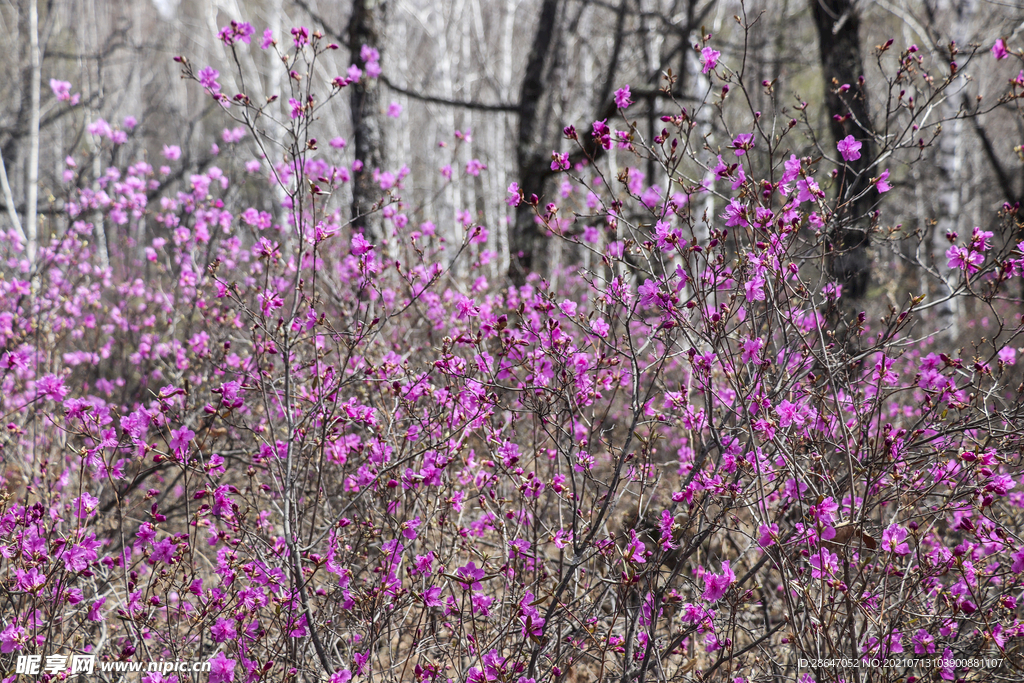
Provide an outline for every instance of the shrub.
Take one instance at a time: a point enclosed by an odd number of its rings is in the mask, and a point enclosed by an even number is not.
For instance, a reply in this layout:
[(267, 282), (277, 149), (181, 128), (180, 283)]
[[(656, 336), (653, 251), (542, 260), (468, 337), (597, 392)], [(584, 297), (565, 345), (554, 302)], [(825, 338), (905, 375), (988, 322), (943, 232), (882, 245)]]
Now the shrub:
[[(377, 169), (388, 239), (372, 245), (336, 201), (349, 174), (339, 145), (319, 150), (313, 79), (290, 79), (290, 118), (268, 134), (261, 104), (222, 92), (215, 69), (182, 67), (235, 120), (264, 158), (208, 167), (181, 183), (144, 163), (110, 170), (66, 197), (64, 227), (30, 264), (9, 234), (8, 275), (0, 284), (0, 408), (6, 417), (2, 514), (4, 594), (0, 649), (5, 655), (91, 653), (102, 663), (146, 659), (211, 661), (210, 680), (469, 681), (768, 679), (832, 680), (868, 665), (879, 680), (967, 671), (956, 662), (998, 659), (1000, 675), (1019, 678), (1021, 531), (1018, 523), (1022, 388), (1015, 368), (1022, 248), (982, 230), (950, 247), (949, 266), (961, 272), (953, 295), (985, 307), (997, 333), (959, 351), (931, 343), (930, 301), (912, 294), (877, 320), (856, 309), (822, 267), (851, 198), (836, 195), (853, 142), (802, 157), (788, 151), (801, 124), (750, 112), (728, 149), (709, 152), (695, 130), (699, 112), (677, 107), (653, 140), (629, 122), (630, 92), (617, 97), (625, 128), (594, 122), (589, 133), (565, 128), (569, 148), (552, 154), (571, 191), (551, 205), (510, 188), (509, 204), (531, 207), (552, 238), (587, 256), (547, 281), (533, 275), (521, 288), (486, 281), (477, 261), (458, 279), (446, 254), (462, 258), (486, 228), (468, 222), (461, 248), (453, 250), (400, 198), (406, 174)], [(897, 160), (931, 125), (902, 103), (884, 115), (898, 133), (879, 155)], [(268, 167), (273, 212), (242, 203), (256, 163), (270, 163), (273, 140), (283, 141), (284, 156)], [(726, 112), (726, 95), (748, 87), (715, 56), (708, 72), (724, 84), (699, 107)], [(909, 49), (896, 58), (893, 88), (912, 78), (933, 99), (949, 84), (924, 82)], [(298, 29), (288, 63), (310, 64), (329, 48), (318, 34)], [(104, 268), (89, 239), (101, 219), (118, 231)], [(238, 57), (252, 30), (234, 23), (221, 34)], [(637, 160), (613, 177), (603, 161), (612, 148)], [(650, 159), (664, 183), (647, 186), (638, 166)], [(867, 193), (888, 191), (889, 171), (880, 167)], [(999, 218), (1010, 235), (1017, 216), (1009, 206)], [(704, 211), (713, 196), (726, 206), (721, 216)], [(332, 83), (331, 98), (348, 86), (351, 74)], [(147, 673), (148, 683), (188, 676)], [(884, 235), (878, 212), (869, 229)]]

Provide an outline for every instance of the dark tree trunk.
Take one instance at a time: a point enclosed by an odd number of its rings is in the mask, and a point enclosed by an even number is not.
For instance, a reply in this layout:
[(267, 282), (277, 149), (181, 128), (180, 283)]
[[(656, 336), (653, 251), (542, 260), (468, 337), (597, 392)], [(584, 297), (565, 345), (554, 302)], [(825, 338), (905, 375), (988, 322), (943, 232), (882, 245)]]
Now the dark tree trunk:
[[(825, 100), (831, 131), (836, 142), (852, 134), (862, 145), (860, 158), (846, 163), (846, 169), (840, 178), (842, 190), (840, 205), (844, 208), (837, 216), (831, 242), (832, 251), (828, 259), (830, 273), (843, 287), (843, 295), (852, 299), (862, 298), (867, 290), (871, 267), (868, 255), (870, 221), (868, 215), (876, 198), (869, 193), (855, 201), (850, 201), (868, 187), (869, 177), (868, 168), (873, 159), (870, 112), (862, 79), (864, 73), (859, 38), (859, 18), (853, 0), (809, 0), (818, 35), (825, 89)], [(836, 89), (848, 83), (851, 89), (841, 94)]]
[[(531, 195), (542, 196), (548, 169), (543, 155), (537, 151), (538, 123), (541, 100), (545, 90), (545, 65), (553, 49), (557, 18), (560, 0), (543, 0), (520, 92), (519, 107), (519, 124), (517, 144), (517, 162), (520, 175), (519, 184), (528, 201)], [(509, 241), (510, 249), (509, 277), (516, 284), (523, 284), (528, 273), (538, 269), (544, 253), (543, 238), (535, 223), (533, 207), (524, 201), (518, 208)]]
[[(384, 115), (381, 99), (381, 90), (378, 79), (364, 78), (351, 86), (351, 111), (353, 127), (354, 158), (362, 162), (362, 169), (353, 173), (353, 199), (352, 210), (355, 227), (363, 227), (368, 241), (377, 244), (385, 238), (381, 213), (377, 209), (383, 193), (372, 177), (374, 169), (385, 169)], [(387, 0), (354, 0), (352, 14), (349, 26), (349, 43), (354, 64), (365, 71), (366, 64), (360, 53), (363, 44), (381, 51), (387, 20)]]

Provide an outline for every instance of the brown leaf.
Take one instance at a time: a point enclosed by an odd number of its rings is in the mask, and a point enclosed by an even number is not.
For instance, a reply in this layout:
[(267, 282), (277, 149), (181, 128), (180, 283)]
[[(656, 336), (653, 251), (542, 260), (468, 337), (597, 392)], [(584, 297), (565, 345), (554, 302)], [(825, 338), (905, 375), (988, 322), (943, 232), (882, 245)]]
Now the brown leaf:
[(863, 530), (861, 525), (853, 523), (845, 523), (835, 527), (836, 534), (834, 538), (827, 540), (822, 539), (822, 545), (833, 552), (837, 552), (846, 546), (851, 545), (862, 546), (872, 550), (877, 549), (877, 542), (873, 537)]

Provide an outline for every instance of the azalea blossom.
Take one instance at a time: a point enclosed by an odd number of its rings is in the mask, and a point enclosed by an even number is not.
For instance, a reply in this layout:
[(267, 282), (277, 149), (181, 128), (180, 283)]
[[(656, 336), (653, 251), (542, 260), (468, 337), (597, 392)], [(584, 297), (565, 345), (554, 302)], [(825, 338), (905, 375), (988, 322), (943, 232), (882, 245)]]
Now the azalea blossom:
[(625, 85), (624, 87), (617, 90), (614, 95), (615, 102), (617, 109), (626, 109), (633, 103), (631, 99), (630, 85)]
[(704, 47), (701, 52), (702, 72), (703, 74), (707, 74), (717, 66), (721, 53), (709, 47)]
[(882, 547), (887, 551), (892, 552), (898, 555), (906, 555), (911, 552), (908, 544), (904, 542), (908, 535), (907, 531), (894, 523), (883, 531), (882, 538)]
[(991, 51), (995, 59), (998, 60), (1006, 59), (1009, 55), (1007, 48), (1003, 39), (1001, 37), (995, 41)]
[(872, 181), (879, 193), (884, 193), (890, 190), (892, 188), (888, 182), (888, 180), (890, 173), (888, 169), (886, 169), (876, 178)]
[(722, 562), (722, 574), (713, 574), (705, 571), (703, 578), (705, 590), (702, 596), (705, 601), (713, 603), (722, 598), (727, 592), (729, 587), (736, 581), (736, 577), (734, 573), (731, 569), (729, 559)]
[(857, 160), (861, 157), (860, 151), (862, 147), (862, 143), (856, 140), (853, 135), (849, 135), (837, 143), (837, 148), (846, 162)]
[(958, 269), (963, 270), (969, 275), (976, 273), (985, 259), (984, 255), (978, 252), (963, 246), (952, 245), (945, 254), (948, 260), (948, 266), (952, 269)]
[(751, 149), (755, 146), (755, 141), (753, 133), (738, 134), (732, 144), (736, 156), (741, 156)]
[(812, 578), (826, 578), (830, 576), (834, 576), (839, 567), (838, 562), (838, 556), (830, 552), (827, 548), (823, 547), (810, 556), (810, 563), (812, 567)]

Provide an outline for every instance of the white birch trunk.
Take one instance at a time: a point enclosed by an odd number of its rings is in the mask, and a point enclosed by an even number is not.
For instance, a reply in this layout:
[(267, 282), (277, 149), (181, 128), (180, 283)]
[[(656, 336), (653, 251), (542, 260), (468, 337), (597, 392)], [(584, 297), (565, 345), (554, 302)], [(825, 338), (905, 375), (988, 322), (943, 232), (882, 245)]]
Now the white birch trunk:
[(23, 244), (26, 242), (26, 236), (16, 210), (13, 196), (8, 179), (2, 152), (0, 152), (0, 190), (2, 190), (8, 216), (15, 231), (18, 235)]
[[(450, 220), (443, 209), (439, 214), (438, 234), (445, 239), (445, 263), (454, 256), (458, 237), (456, 233), (456, 215), (462, 204), (461, 182), (456, 181), (458, 158), (453, 154), (452, 165), (453, 182), (448, 183), (448, 190), (445, 194), (449, 199), (451, 210)], [(445, 22), (442, 12), (435, 12), (435, 34), (438, 38), (437, 50), (442, 54), (440, 62), (442, 92), (445, 99), (453, 99), (454, 95), (452, 61), (449, 37), (447, 33), (448, 27), (456, 22)], [(453, 107), (444, 107), (442, 119), (446, 129), (440, 132), (442, 139), (454, 140), (453, 135), (457, 124)], [(455, 7), (449, 7), (449, 17), (454, 17), (457, 13)]]
[[(938, 146), (937, 165), (940, 171), (940, 183), (938, 193), (938, 212), (935, 232), (932, 237), (932, 251), (935, 267), (942, 279), (938, 296), (945, 297), (954, 292), (961, 274), (949, 267), (946, 252), (950, 245), (947, 234), (955, 234), (963, 238), (961, 220), (962, 207), (961, 194), (963, 181), (962, 174), (964, 152), (963, 137), (963, 121), (959, 119), (953, 120), (959, 111), (963, 93), (968, 84), (962, 76), (958, 76), (945, 92), (946, 98), (942, 103), (941, 115), (945, 122)], [(949, 345), (957, 344), (960, 332), (959, 325), (962, 314), (959, 299), (951, 299), (936, 307), (936, 324), (940, 331), (939, 342)], [(966, 50), (968, 31), (976, 10), (975, 0), (952, 0), (949, 9), (953, 24), (951, 34), (957, 45)]]
[[(499, 215), (504, 217), (504, 224), (496, 229), (498, 258), (499, 265), (496, 277), (503, 278), (508, 271), (510, 264), (509, 232), (515, 219), (514, 214), (504, 201), (506, 191), (509, 181), (506, 172), (509, 161), (515, 153), (510, 147), (511, 138), (508, 133), (515, 122), (511, 114), (503, 112), (498, 116), (499, 122), (497, 151), (495, 175), (501, 173), (498, 187)], [(502, 33), (501, 74), (501, 94), (503, 103), (512, 101), (512, 70), (514, 54), (513, 41), (513, 34), (516, 6), (516, 0), (506, 0), (504, 11)]]
[(27, 166), (26, 187), (26, 207), (27, 255), (30, 263), (34, 263), (38, 247), (37, 203), (38, 198), (39, 150), (41, 56), (40, 55), (38, 17), (38, 0), (29, 0), (29, 27), (31, 82), (30, 87), (30, 148)]

